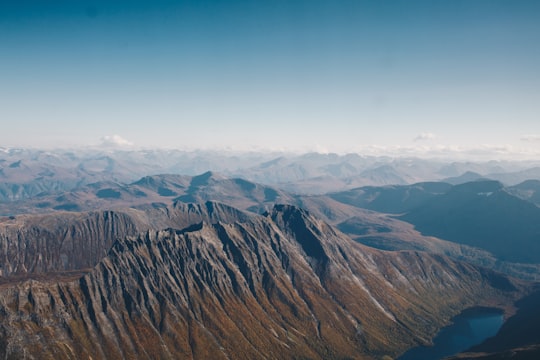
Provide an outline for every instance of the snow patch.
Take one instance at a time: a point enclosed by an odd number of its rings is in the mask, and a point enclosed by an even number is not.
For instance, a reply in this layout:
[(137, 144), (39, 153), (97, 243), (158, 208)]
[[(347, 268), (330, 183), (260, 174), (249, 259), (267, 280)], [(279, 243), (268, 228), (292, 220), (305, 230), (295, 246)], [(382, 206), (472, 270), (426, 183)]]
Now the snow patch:
[(484, 196), (488, 197), (492, 195), (494, 193), (492, 192), (480, 192), (476, 194), (480, 196)]

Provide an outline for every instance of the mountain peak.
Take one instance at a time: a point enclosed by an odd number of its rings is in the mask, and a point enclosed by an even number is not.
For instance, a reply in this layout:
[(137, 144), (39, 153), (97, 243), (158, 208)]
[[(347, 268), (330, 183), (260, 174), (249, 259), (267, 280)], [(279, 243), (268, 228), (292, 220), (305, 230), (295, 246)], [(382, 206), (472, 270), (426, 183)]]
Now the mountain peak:
[(282, 229), (289, 233), (300, 246), (307, 256), (312, 267), (320, 275), (324, 271), (329, 262), (330, 258), (324, 242), (325, 236), (323, 236), (324, 231), (319, 223), (307, 211), (292, 205), (286, 205), (280, 204), (274, 206), (273, 210), (270, 216), (273, 222), (277, 224)]
[(227, 179), (225, 177), (213, 171), (208, 171), (204, 173), (193, 177), (190, 184), (193, 188), (195, 186), (199, 186), (208, 185), (211, 181), (215, 181)]

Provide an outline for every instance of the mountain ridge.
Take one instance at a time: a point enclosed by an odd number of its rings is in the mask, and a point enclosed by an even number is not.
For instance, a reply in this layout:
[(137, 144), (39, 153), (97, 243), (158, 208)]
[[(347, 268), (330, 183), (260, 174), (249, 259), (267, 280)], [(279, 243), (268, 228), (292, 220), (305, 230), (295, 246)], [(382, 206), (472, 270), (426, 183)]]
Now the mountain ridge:
[(496, 161), (458, 162), (448, 159), (426, 159), (410, 157), (366, 156), (358, 154), (322, 154), (318, 153), (298, 154), (279, 152), (238, 152), (161, 150), (157, 149), (124, 150), (104, 149), (62, 149), (56, 150), (24, 149), (7, 149), (0, 152), (0, 201), (17, 201), (41, 195), (75, 190), (85, 185), (102, 181), (111, 181), (128, 184), (144, 177), (162, 173), (181, 174), (195, 176), (210, 170), (215, 171), (229, 177), (239, 177), (259, 183), (274, 186), (300, 194), (318, 194), (340, 191), (366, 185), (394, 185), (398, 183), (415, 183), (425, 181), (438, 181), (451, 177), (457, 177), (469, 171), (475, 172), (484, 177), (500, 180), (510, 186), (528, 179), (540, 179), (539, 161)]
[(461, 309), (481, 303), (507, 308), (525, 289), (521, 283), (482, 269), (441, 256), (414, 252), (383, 252), (359, 245), (305, 211), (289, 205), (275, 206), (266, 216), (258, 215), (241, 222), (203, 222), (189, 228), (147, 231), (115, 241), (108, 253), (91, 271), (77, 280), (52, 283), (31, 280), (0, 288), (0, 343), (5, 345), (0, 351), (3, 357), (25, 354), (42, 358), (62, 358), (85, 357), (114, 359), (135, 356), (139, 358), (295, 358), (302, 356), (317, 359), (347, 358), (372, 359), (386, 355), (395, 356), (415, 343), (427, 343), (436, 331)]

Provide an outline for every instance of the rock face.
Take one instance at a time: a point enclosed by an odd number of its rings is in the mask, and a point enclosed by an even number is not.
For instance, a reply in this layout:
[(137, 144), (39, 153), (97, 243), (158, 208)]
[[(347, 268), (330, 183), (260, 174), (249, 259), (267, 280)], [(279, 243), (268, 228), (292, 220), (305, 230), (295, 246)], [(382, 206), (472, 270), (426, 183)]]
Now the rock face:
[[(263, 216), (245, 216), (207, 202), (204, 206), (190, 208), (197, 214), (184, 229), (147, 230), (135, 236), (126, 236), (115, 241), (105, 257), (86, 275), (70, 281), (31, 280), (0, 285), (0, 358), (101, 359), (139, 358), (144, 359), (244, 359), (257, 358), (280, 359), (306, 358), (313, 359), (378, 359), (385, 355), (393, 357), (415, 344), (428, 342), (437, 329), (464, 308), (476, 305), (504, 306), (521, 293), (520, 285), (498, 274), (440, 256), (414, 252), (382, 252), (354, 242), (330, 226), (296, 207), (281, 205)], [(133, 228), (149, 225), (144, 221), (158, 216), (138, 213)]]
[(145, 206), (139, 209), (127, 209), (115, 211), (99, 211), (84, 213), (59, 213), (43, 215), (21, 216), (0, 222), (0, 279), (16, 275), (34, 274), (77, 270), (91, 268), (106, 256), (114, 241), (152, 229), (177, 228), (181, 229), (203, 221), (213, 223), (218, 221), (229, 222), (249, 219), (248, 215), (234, 208), (219, 203), (209, 202), (202, 204), (186, 204), (178, 202), (170, 206), (161, 204)]
[(50, 215), (27, 217), (6, 221), (0, 224), (0, 252), (1, 276), (6, 277), (14, 274), (37, 273), (80, 269), (92, 267), (105, 256), (114, 241), (123, 236), (137, 234), (138, 226), (128, 215), (109, 211), (79, 214), (73, 214)]

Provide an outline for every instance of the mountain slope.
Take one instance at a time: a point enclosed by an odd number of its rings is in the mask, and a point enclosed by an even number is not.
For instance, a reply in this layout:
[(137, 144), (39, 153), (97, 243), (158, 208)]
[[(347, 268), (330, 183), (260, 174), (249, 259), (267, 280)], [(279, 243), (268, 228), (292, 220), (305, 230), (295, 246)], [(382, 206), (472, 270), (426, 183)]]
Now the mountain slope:
[(456, 186), (446, 193), (435, 197), (401, 217), (401, 219), (414, 224), (417, 229), (423, 233), (459, 243), (481, 248), (489, 251), (502, 260), (525, 263), (540, 263), (540, 208), (529, 202), (518, 198), (508, 193), (498, 181), (477, 181)]
[(397, 214), (408, 211), (422, 204), (435, 196), (446, 193), (452, 186), (446, 183), (433, 182), (429, 183), (419, 183), (411, 185), (373, 186), (368, 186), (337, 193), (329, 194), (330, 197), (340, 202), (358, 207), (381, 212)]
[(204, 221), (210, 223), (244, 221), (250, 218), (248, 214), (220, 203), (210, 202), (199, 204), (186, 204), (178, 202), (168, 206), (158, 204), (142, 206), (138, 209), (124, 209), (113, 211), (95, 211), (84, 213), (64, 212), (42, 215), (26, 215), (0, 221), (0, 283), (13, 276), (26, 276), (44, 273), (83, 270), (95, 266), (107, 253), (116, 240), (157, 228), (185, 228)]
[(527, 200), (539, 206), (540, 206), (540, 180), (528, 180), (526, 181), (511, 187), (507, 189), (510, 193), (522, 199)]
[(66, 213), (55, 215), (21, 216), (14, 219), (6, 219), (0, 223), (0, 257), (1, 271), (0, 278), (17, 274), (78, 270), (92, 267), (106, 255), (114, 241), (121, 237), (138, 233), (140, 227), (131, 217), (121, 213), (106, 211), (85, 213)]
[(282, 205), (265, 215), (233, 223), (201, 223), (183, 230), (152, 230), (116, 241), (106, 257), (89, 273), (78, 280), (64, 282), (30, 281), (0, 286), (0, 357), (79, 358), (107, 359), (124, 358), (144, 358), (242, 359), (249, 358), (376, 359), (386, 355), (394, 357), (416, 343), (427, 343), (438, 328), (463, 309), (475, 305), (506, 306), (521, 293), (521, 285), (493, 272), (443, 257), (413, 252), (381, 252), (355, 243), (325, 223), (295, 207)]

